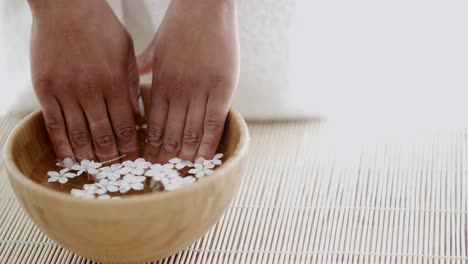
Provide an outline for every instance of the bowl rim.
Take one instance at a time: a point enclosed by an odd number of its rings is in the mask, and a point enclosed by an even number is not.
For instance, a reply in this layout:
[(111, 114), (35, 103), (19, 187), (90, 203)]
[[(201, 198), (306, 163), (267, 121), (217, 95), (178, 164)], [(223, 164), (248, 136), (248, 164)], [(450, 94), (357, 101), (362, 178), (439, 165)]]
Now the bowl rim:
[(27, 188), (49, 198), (54, 199), (62, 200), (68, 203), (74, 203), (94, 205), (106, 205), (113, 204), (118, 205), (133, 204), (145, 202), (152, 202), (159, 199), (169, 199), (178, 195), (196, 190), (210, 184), (225, 173), (230, 170), (234, 169), (240, 159), (247, 155), (249, 145), (250, 137), (247, 125), (245, 121), (237, 110), (231, 107), (228, 114), (238, 121), (240, 130), (240, 136), (237, 148), (228, 159), (223, 162), (223, 165), (218, 168), (209, 176), (198, 180), (196, 184), (192, 184), (172, 191), (141, 194), (134, 194), (118, 200), (81, 199), (74, 197), (69, 194), (48, 188), (32, 180), (21, 172), (13, 160), (12, 151), (14, 141), (17, 139), (18, 131), (24, 127), (29, 121), (42, 113), (41, 109), (35, 110), (18, 123), (10, 133), (3, 148), (5, 165), (9, 176), (20, 182)]

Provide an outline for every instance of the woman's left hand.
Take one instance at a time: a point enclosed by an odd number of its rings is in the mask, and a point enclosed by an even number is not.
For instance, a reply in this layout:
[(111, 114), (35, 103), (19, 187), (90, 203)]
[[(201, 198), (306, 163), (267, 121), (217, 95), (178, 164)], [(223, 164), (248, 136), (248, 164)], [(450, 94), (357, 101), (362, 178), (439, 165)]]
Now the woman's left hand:
[(239, 50), (237, 29), (236, 8), (234, 0), (201, 0), (197, 1), (181, 0), (172, 0), (161, 26), (152, 43), (138, 59), (140, 73), (153, 71), (152, 92), (152, 104), (148, 121), (147, 140), (144, 154), (146, 159), (155, 162), (164, 162), (173, 157), (179, 157), (186, 160), (193, 160), (198, 157), (212, 158), (216, 151), (222, 135), (231, 100), (238, 82), (239, 68)]

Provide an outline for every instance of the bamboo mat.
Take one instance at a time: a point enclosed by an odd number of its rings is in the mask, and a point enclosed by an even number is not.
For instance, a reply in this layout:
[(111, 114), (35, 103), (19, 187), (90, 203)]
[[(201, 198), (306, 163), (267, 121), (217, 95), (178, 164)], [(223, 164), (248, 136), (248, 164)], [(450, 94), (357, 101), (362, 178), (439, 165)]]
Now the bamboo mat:
[[(248, 170), (237, 195), (231, 206), (217, 224), (201, 239), (185, 250), (174, 256), (155, 263), (468, 263), (466, 233), (468, 192), (467, 131), (463, 129), (424, 131), (404, 131), (398, 135), (377, 137), (357, 131), (352, 132), (336, 130), (326, 122), (314, 121), (296, 121), (292, 122), (257, 122), (249, 124), (252, 139)], [(2, 158), (0, 165), (0, 263), (93, 263), (57, 246), (37, 229), (22, 210), (7, 182)], [(2, 143), (13, 126), (22, 116), (8, 116), (0, 120), (0, 139)]]

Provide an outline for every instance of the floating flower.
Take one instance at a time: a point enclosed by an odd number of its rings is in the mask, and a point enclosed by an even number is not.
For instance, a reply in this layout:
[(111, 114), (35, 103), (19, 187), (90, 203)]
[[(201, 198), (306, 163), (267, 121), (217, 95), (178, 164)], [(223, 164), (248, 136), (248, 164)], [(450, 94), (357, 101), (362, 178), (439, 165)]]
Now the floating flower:
[(54, 171), (50, 171), (47, 173), (50, 178), (49, 177), (48, 182), (57, 182), (57, 181), (62, 184), (63, 184), (67, 183), (69, 178), (73, 178), (77, 176), (75, 173), (71, 173), (69, 168), (64, 168), (66, 169), (63, 169), (58, 172)]
[(71, 191), (71, 195), (78, 198), (85, 199), (94, 199), (95, 197), (94, 193), (84, 190), (76, 189), (72, 189)]
[(176, 157), (169, 160), (169, 163), (172, 164), (173, 164), (176, 169), (180, 170), (186, 167), (193, 167), (194, 164), (192, 162), (183, 160), (179, 158)]
[(81, 163), (73, 165), (71, 168), (72, 169), (76, 171), (77, 171), (77, 175), (81, 175), (84, 172), (94, 175), (98, 174), (99, 172), (98, 167), (99, 169), (102, 165), (102, 163), (91, 161), (85, 159), (81, 161)]
[(194, 164), (194, 168), (190, 169), (188, 172), (195, 175), (196, 178), (200, 178), (213, 173), (212, 167), (213, 169), (214, 167), (214, 165), (209, 163), (205, 165), (204, 162), (205, 161), (204, 159), (201, 163), (199, 162)]
[(146, 171), (145, 176), (150, 177), (151, 177), (150, 185), (151, 189), (155, 187), (157, 182), (162, 180), (162, 179), (171, 177), (175, 177), (179, 176), (179, 172), (178, 171), (174, 169), (174, 165), (170, 163), (162, 165), (160, 164), (155, 164), (150, 167), (150, 170)]
[(116, 192), (119, 190), (119, 186), (118, 182), (109, 180), (110, 179), (101, 179), (99, 182), (99, 183), (94, 184), (96, 187), (106, 191), (103, 193), (110, 192)]
[(98, 199), (101, 200), (114, 200), (121, 199), (121, 198), (117, 196), (111, 197), (110, 195), (106, 194), (98, 196)]
[(64, 160), (58, 160), (58, 163), (57, 161), (56, 166), (66, 168), (70, 168), (74, 165), (76, 164), (74, 160), (72, 158), (66, 157), (68, 158), (64, 158)]
[(85, 191), (99, 195), (101, 195), (107, 193), (107, 189), (105, 188), (103, 188), (103, 186), (96, 183), (94, 184), (85, 184), (83, 187), (83, 188)]
[(95, 176), (98, 180), (106, 178), (112, 181), (116, 181), (120, 179), (121, 175), (124, 175), (130, 172), (130, 169), (123, 167), (123, 165), (119, 163), (115, 164), (113, 164), (109, 166), (100, 168), (100, 172)]
[(178, 172), (172, 168), (174, 168), (174, 165), (170, 163), (167, 164), (162, 165), (160, 164), (155, 164), (150, 166), (150, 169), (145, 172), (145, 176), (151, 177), (162, 178), (168, 176), (174, 175), (178, 175)]
[(126, 167), (129, 171), (126, 173), (130, 173), (136, 175), (143, 175), (144, 171), (151, 166), (151, 163), (142, 158), (139, 158), (134, 161), (127, 160), (122, 163), (125, 169)]
[(144, 186), (143, 182), (147, 179), (143, 176), (136, 176), (132, 174), (128, 174), (123, 177), (123, 179), (118, 183), (119, 187), (119, 190), (121, 193), (125, 193), (132, 189), (135, 190), (144, 190)]
[(179, 177), (175, 177), (166, 179), (165, 178), (162, 182), (163, 185), (165, 190), (170, 191), (174, 190), (192, 183), (196, 181), (196, 178), (192, 176), (183, 177), (177, 176)]

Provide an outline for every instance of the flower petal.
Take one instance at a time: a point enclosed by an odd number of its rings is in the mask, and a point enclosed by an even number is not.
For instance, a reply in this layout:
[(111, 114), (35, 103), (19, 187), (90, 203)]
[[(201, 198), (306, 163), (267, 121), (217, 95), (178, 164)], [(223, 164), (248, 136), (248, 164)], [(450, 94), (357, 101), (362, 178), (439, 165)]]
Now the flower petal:
[(120, 194), (121, 193), (127, 193), (130, 189), (130, 185), (126, 184), (122, 185), (119, 187)]
[(61, 170), (60, 170), (59, 174), (60, 172), (60, 175), (63, 175), (69, 171), (69, 168), (65, 168)]
[(128, 167), (124, 167), (116, 171), (117, 172), (122, 175), (124, 175), (130, 173), (132, 170), (132, 168)]
[(128, 182), (132, 182), (135, 176), (131, 174), (128, 174), (124, 176), (123, 179), (124, 180)]
[(199, 172), (200, 170), (198, 168), (195, 168), (191, 169), (187, 172), (190, 173), (195, 174)]
[(137, 182), (142, 182), (146, 180), (146, 177), (142, 176), (137, 176), (133, 179)]
[(64, 184), (68, 182), (68, 178), (64, 177), (60, 177), (58, 180), (59, 183)]
[(195, 163), (203, 163), (206, 159), (202, 157), (200, 157), (196, 159)]
[(69, 173), (65, 173), (63, 176), (63, 177), (72, 178), (76, 177), (77, 175), (78, 174), (67, 172)]
[(119, 188), (117, 186), (113, 185), (109, 185), (108, 187), (107, 185), (107, 190), (110, 192), (115, 192), (119, 191)]
[(134, 162), (129, 160), (127, 160), (123, 162), (122, 165), (126, 167), (134, 167)]
[(48, 179), (48, 182), (55, 182), (60, 178), (58, 177), (52, 177)]
[(142, 175), (144, 173), (144, 169), (142, 168), (135, 168), (137, 169), (133, 169), (132, 172), (134, 175)]
[(100, 200), (110, 200), (111, 198), (111, 196), (107, 194), (102, 194), (104, 195), (101, 195), (97, 198)]
[(96, 169), (100, 168), (102, 165), (102, 163), (96, 162), (95, 163), (94, 161), (90, 163), (89, 166), (90, 167)]
[(67, 168), (69, 168), (75, 164), (75, 163), (72, 158), (67, 157), (67, 159), (66, 157), (63, 161), (63, 165)]
[(60, 174), (58, 172), (54, 171), (50, 171), (46, 174), (50, 177), (60, 177)]
[(83, 170), (86, 168), (84, 166), (77, 164), (74, 165), (70, 168), (73, 170), (80, 171), (78, 170)]
[(95, 175), (99, 173), (99, 171), (95, 168), (89, 167), (91, 168), (88, 168), (87, 172), (90, 174)]
[(196, 173), (195, 176), (196, 178), (200, 178), (205, 176), (205, 175), (204, 171), (200, 171)]
[(116, 181), (120, 179), (121, 178), (120, 174), (116, 173), (111, 173), (107, 178), (112, 181)]
[(123, 165), (119, 163), (115, 163), (117, 164), (112, 164), (110, 167), (111, 170), (114, 171), (119, 169), (123, 167)]
[(180, 158), (175, 157), (175, 158), (170, 159), (169, 162), (170, 163), (174, 164), (179, 163), (182, 161)]
[(138, 190), (142, 190), (144, 189), (144, 185), (141, 183), (133, 183), (131, 187), (133, 188), (131, 189)]

